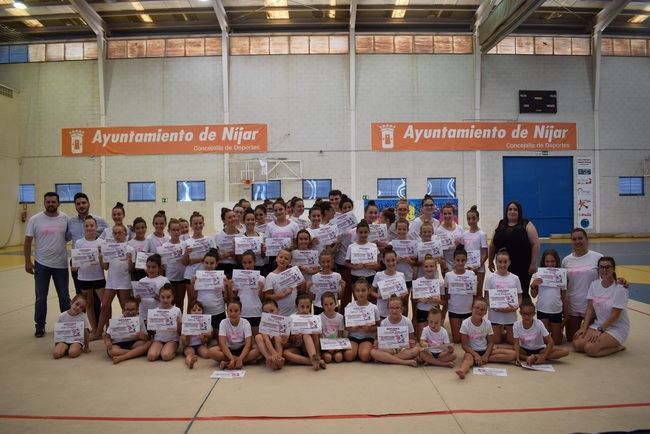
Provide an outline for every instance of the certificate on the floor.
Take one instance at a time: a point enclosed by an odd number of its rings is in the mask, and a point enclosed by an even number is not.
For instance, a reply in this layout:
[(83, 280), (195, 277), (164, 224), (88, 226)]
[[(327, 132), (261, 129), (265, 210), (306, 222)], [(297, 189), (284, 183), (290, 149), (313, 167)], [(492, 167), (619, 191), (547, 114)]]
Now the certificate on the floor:
[(555, 370), (553, 366), (549, 364), (538, 364), (530, 365), (525, 362), (521, 362), (521, 367), (527, 369), (536, 371), (547, 372), (555, 372)]
[(478, 375), (490, 376), (505, 377), (507, 376), (507, 370), (504, 368), (499, 368), (479, 367), (474, 367), (473, 370), (473, 374)]
[(213, 379), (228, 379), (243, 378), (245, 375), (246, 371), (244, 370), (225, 370), (221, 371), (215, 371), (211, 374), (210, 378)]

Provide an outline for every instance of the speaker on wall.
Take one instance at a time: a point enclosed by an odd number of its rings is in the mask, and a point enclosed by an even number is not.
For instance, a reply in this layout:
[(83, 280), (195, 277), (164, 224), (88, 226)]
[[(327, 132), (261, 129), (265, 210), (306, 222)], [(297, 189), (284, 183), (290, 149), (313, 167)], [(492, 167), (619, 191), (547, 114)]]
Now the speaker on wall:
[(550, 113), (557, 114), (557, 92), (552, 90), (550, 91), (528, 90), (519, 90), (519, 113)]

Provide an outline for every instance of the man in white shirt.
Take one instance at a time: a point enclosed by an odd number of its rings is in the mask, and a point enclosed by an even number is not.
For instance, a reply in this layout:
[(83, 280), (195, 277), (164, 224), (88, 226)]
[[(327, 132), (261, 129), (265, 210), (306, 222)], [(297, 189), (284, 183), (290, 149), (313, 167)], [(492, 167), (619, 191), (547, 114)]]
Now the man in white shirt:
[[(43, 337), (45, 333), (45, 323), (47, 311), (47, 300), (50, 278), (52, 278), (58, 294), (60, 311), (64, 312), (70, 308), (70, 300), (68, 286), (69, 280), (66, 244), (66, 234), (68, 219), (67, 215), (58, 211), (59, 203), (59, 195), (54, 192), (49, 192), (44, 195), (44, 211), (31, 217), (28, 222), (25, 235), (24, 246), (25, 269), (27, 273), (34, 275), (36, 300), (34, 321), (36, 329), (35, 337)], [(34, 262), (32, 263), (31, 257), (32, 241), (35, 241)]]

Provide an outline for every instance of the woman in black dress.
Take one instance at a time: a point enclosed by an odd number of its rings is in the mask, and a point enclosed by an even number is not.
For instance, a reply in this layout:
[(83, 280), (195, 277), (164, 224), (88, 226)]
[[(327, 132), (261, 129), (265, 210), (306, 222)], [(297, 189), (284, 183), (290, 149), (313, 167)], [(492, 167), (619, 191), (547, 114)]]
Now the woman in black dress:
[(536, 272), (540, 247), (539, 237), (536, 229), (532, 222), (523, 218), (522, 205), (515, 201), (511, 201), (507, 205), (504, 212), (504, 218), (499, 222), (489, 247), (489, 268), (493, 273), (495, 269), (494, 262), (495, 255), (503, 246), (507, 249), (511, 258), (511, 264), (508, 270), (518, 276), (520, 280), (524, 298), (529, 300), (529, 287), (532, 274)]

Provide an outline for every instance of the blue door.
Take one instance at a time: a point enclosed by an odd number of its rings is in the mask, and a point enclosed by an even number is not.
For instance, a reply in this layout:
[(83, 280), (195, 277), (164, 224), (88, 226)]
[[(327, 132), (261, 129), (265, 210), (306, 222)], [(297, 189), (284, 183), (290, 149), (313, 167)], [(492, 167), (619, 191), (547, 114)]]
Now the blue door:
[(503, 206), (512, 200), (519, 201), (523, 205), (524, 217), (532, 221), (537, 229), (540, 236), (548, 236), (553, 233), (569, 233), (573, 225), (573, 168), (572, 157), (503, 157)]

